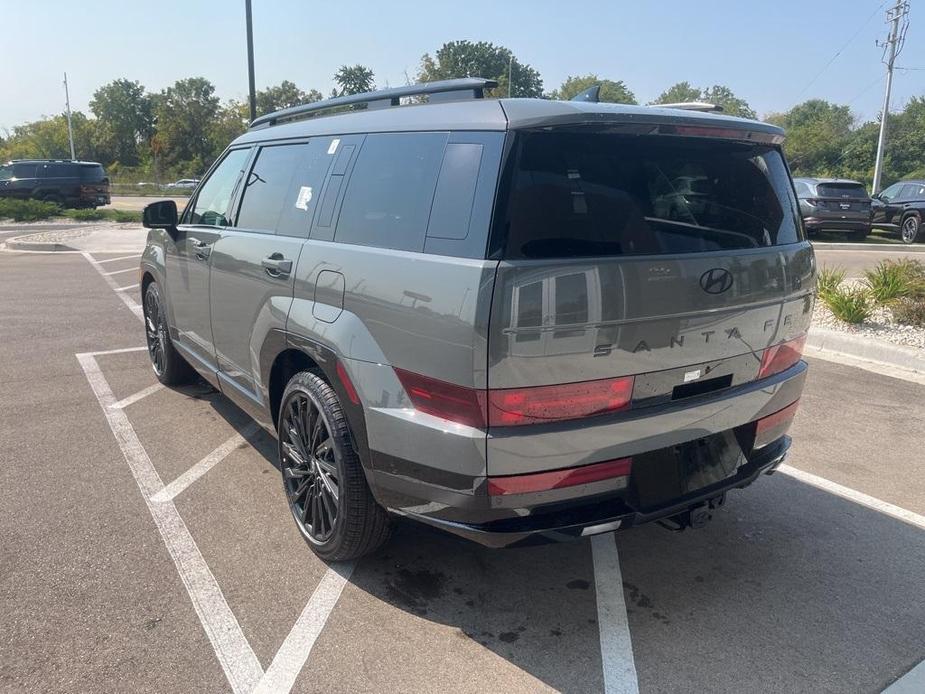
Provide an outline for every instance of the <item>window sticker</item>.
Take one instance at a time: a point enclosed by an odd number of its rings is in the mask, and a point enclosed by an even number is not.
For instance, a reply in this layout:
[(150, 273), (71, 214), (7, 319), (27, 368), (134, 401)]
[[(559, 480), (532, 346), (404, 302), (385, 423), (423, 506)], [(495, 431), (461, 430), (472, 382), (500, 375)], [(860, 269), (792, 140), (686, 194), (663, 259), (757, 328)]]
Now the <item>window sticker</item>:
[(327, 151), (330, 156), (336, 152), (340, 142), (340, 138), (334, 138), (331, 142)]
[(298, 209), (307, 210), (309, 202), (311, 201), (313, 192), (312, 187), (308, 186), (302, 186), (299, 191), (295, 205)]

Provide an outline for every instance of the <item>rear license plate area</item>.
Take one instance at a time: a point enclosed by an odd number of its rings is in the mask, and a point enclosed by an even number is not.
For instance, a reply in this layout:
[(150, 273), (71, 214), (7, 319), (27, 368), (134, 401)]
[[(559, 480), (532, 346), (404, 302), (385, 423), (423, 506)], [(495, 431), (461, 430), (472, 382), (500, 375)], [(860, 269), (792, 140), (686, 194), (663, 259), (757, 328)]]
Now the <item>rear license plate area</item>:
[(685, 443), (633, 456), (633, 470), (629, 488), (629, 499), (634, 506), (643, 509), (651, 509), (669, 505), (697, 492), (734, 476), (745, 459), (734, 432), (731, 430)]

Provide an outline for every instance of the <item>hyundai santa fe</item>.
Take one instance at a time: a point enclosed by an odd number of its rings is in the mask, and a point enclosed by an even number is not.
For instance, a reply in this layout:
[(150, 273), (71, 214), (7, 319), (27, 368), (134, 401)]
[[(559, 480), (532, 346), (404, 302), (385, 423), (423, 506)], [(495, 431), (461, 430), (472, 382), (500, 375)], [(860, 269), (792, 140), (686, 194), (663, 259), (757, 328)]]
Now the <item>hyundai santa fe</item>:
[(483, 98), (494, 82), (472, 78), (391, 89), (300, 106), (258, 118), (216, 161), (180, 215), (173, 201), (154, 202), (143, 213), (149, 235), (140, 270), (148, 349), (157, 379), (170, 386), (201, 375), (276, 437), (286, 499), (297, 526), (315, 553), (330, 561), (361, 556), (385, 542), (393, 515), (409, 517), (492, 547), (577, 538), (657, 520), (675, 528), (701, 525), (731, 489), (744, 487), (782, 462), (808, 367), (800, 358), (814, 302), (814, 255), (801, 227), (797, 198), (781, 149), (784, 132), (768, 124), (696, 111), (571, 101)]

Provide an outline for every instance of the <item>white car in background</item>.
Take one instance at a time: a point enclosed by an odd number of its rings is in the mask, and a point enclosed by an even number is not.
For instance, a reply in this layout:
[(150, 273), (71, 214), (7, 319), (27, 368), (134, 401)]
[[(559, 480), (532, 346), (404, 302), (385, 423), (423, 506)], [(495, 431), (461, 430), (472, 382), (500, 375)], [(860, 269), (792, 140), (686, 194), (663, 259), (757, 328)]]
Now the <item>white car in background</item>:
[(172, 183), (167, 184), (166, 188), (171, 188), (192, 189), (196, 187), (199, 183), (199, 179), (193, 179), (181, 179)]

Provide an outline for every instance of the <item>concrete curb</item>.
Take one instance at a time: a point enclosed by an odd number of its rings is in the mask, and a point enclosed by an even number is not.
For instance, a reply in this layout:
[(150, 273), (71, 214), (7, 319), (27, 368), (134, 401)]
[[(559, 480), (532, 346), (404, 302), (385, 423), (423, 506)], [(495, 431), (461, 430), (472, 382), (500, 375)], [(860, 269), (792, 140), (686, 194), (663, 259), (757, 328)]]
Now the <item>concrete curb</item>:
[(878, 244), (835, 242), (823, 242), (811, 241), (815, 250), (848, 250), (857, 251), (882, 252), (925, 253), (925, 245), (921, 244)]
[(829, 353), (837, 353), (860, 359), (911, 371), (925, 373), (925, 350), (908, 346), (893, 344), (888, 342), (822, 328), (812, 327), (808, 334), (806, 346), (813, 349)]

